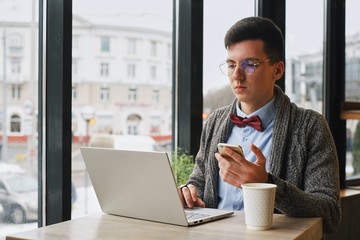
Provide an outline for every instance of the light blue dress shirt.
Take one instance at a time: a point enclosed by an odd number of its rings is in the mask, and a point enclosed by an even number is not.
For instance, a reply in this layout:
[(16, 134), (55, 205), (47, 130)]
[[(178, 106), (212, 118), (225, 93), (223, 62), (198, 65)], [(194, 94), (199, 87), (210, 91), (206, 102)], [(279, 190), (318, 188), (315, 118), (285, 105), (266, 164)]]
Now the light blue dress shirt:
[[(234, 126), (226, 143), (240, 145), (243, 149), (245, 157), (248, 161), (255, 162), (256, 158), (255, 154), (250, 149), (250, 145), (253, 144), (261, 149), (262, 152), (266, 158), (266, 169), (268, 172), (269, 166), (269, 162), (272, 140), (272, 136), (275, 112), (274, 97), (271, 101), (255, 112), (248, 115), (241, 111), (239, 104), (237, 104), (236, 111), (238, 116), (243, 117), (250, 117), (255, 115), (259, 116), (262, 122), (263, 132), (258, 131), (250, 126), (241, 127)], [(237, 188), (225, 182), (219, 177), (218, 209), (239, 210), (243, 210), (243, 196), (241, 188)]]

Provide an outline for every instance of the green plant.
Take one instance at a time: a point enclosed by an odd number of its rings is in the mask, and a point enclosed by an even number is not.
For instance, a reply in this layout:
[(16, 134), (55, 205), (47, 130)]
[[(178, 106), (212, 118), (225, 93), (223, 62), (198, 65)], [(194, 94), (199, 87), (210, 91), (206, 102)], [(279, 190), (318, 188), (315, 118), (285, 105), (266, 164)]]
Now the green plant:
[(354, 170), (354, 175), (360, 173), (360, 120), (357, 124), (354, 136), (352, 149), (353, 159), (353, 163), (352, 163)]
[(187, 151), (183, 149), (179, 149), (173, 153), (172, 158), (171, 164), (177, 185), (179, 186), (186, 183), (193, 169), (194, 165), (194, 158), (191, 154), (190, 156)]

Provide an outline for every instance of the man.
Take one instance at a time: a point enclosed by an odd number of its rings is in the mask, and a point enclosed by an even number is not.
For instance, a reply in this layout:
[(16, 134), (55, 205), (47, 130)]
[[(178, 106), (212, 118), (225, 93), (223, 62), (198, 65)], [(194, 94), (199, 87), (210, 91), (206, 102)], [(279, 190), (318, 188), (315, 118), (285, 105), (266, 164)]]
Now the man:
[[(300, 108), (293, 104), (280, 88), (274, 85), (284, 74), (284, 64), (283, 57), (284, 41), (280, 30), (273, 22), (268, 19), (260, 17), (250, 17), (241, 20), (234, 24), (227, 32), (225, 38), (225, 46), (227, 50), (227, 60), (220, 65), (222, 72), (228, 76), (231, 88), (236, 98), (232, 104), (216, 110), (209, 117), (202, 132), (200, 148), (195, 160), (196, 164), (187, 184), (179, 189), (185, 205), (191, 208), (196, 206), (239, 210), (243, 210), (243, 201), (241, 184), (251, 182), (269, 182), (277, 185), (277, 189), (275, 207), (277, 212), (296, 217), (322, 217), (324, 233), (329, 233), (335, 231), (339, 225), (341, 213), (339, 195), (339, 174), (337, 154), (333, 139), (325, 119), (317, 112)], [(221, 142), (242, 145), (244, 152), (244, 157), (229, 148), (225, 148), (226, 158), (222, 157), (217, 151), (217, 144)], [(246, 119), (250, 125), (239, 123), (239, 127), (231, 121), (242, 121), (236, 115)]]

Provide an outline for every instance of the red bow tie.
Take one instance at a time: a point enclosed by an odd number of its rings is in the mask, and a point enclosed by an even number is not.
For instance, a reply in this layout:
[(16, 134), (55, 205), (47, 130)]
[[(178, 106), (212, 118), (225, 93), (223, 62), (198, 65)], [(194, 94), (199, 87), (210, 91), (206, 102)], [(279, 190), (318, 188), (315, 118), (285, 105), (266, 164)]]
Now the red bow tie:
[(244, 118), (240, 117), (235, 114), (230, 114), (230, 119), (235, 125), (239, 127), (243, 127), (246, 125), (250, 126), (261, 132), (263, 131), (262, 127), (261, 120), (258, 115), (247, 118), (246, 117)]

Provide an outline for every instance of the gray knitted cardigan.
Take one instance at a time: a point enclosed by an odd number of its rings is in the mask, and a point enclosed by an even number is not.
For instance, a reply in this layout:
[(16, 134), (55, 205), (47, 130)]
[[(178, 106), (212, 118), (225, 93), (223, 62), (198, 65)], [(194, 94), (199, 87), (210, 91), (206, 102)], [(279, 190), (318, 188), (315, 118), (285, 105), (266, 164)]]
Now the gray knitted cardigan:
[[(338, 160), (334, 142), (326, 121), (322, 115), (314, 111), (301, 108), (292, 103), (279, 87), (275, 86), (275, 114), (272, 144), (270, 156), (270, 164), (269, 175), (273, 183), (277, 185), (275, 209), (279, 212), (294, 217), (323, 217), (323, 229), (326, 234), (336, 230), (340, 222), (341, 215), (339, 193), (339, 175)], [(198, 196), (205, 201), (207, 207), (217, 208), (219, 171), (217, 161), (214, 156), (217, 151), (217, 143), (226, 142), (233, 126), (229, 119), (229, 113), (235, 113), (236, 99), (233, 104), (217, 109), (209, 116), (202, 133), (199, 151), (195, 160), (196, 164), (188, 182), (198, 187)]]

